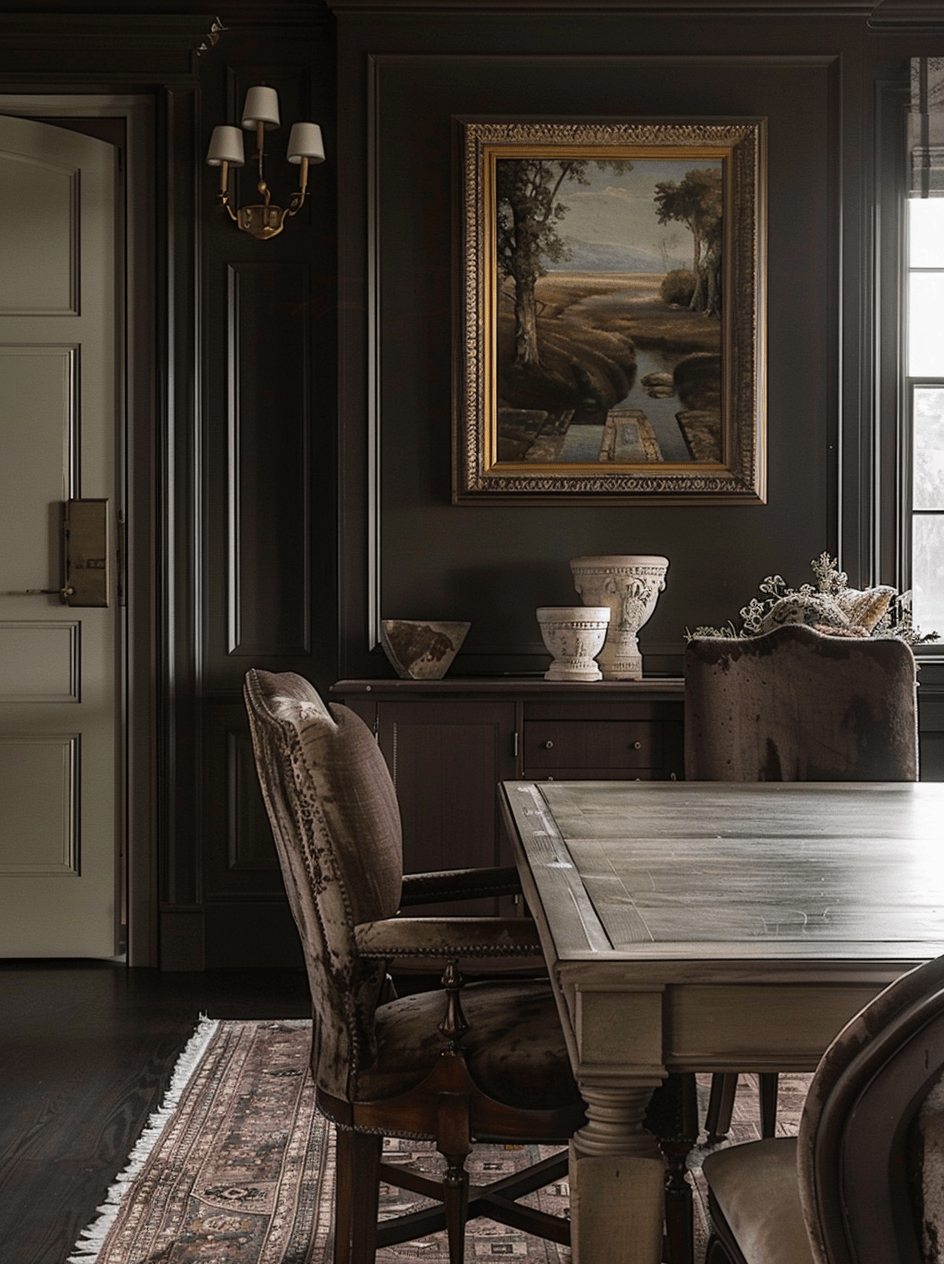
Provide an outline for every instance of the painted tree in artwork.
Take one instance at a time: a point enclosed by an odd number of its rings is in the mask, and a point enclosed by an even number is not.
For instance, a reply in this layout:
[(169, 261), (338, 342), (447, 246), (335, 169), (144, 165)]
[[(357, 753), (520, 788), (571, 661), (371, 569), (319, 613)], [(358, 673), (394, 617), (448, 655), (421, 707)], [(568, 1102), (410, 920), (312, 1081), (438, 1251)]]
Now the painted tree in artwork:
[(546, 264), (565, 261), (570, 255), (557, 229), (566, 208), (558, 200), (559, 191), (566, 182), (587, 185), (585, 161), (565, 159), (520, 158), (496, 161), (496, 226), (497, 264), (500, 276), (512, 279), (514, 286), (514, 363), (520, 367), (540, 365), (535, 298), (535, 285), (538, 278), (546, 273)]
[[(546, 274), (547, 265), (566, 261), (571, 255), (557, 229), (568, 208), (557, 199), (562, 187), (568, 184), (585, 186), (590, 183), (586, 174), (588, 162), (580, 159), (523, 158), (496, 160), (496, 230), (497, 264), (500, 275), (514, 282), (514, 363), (520, 367), (537, 367), (540, 363), (535, 296), (535, 285), (539, 277)], [(633, 169), (630, 160), (596, 161), (597, 169), (623, 173)]]
[(688, 170), (681, 182), (669, 181), (656, 183), (655, 200), (659, 222), (665, 224), (671, 220), (685, 223), (693, 234), (693, 272), (697, 282), (690, 305), (692, 310), (718, 316), (721, 302), (722, 221), (723, 199), (721, 167)]

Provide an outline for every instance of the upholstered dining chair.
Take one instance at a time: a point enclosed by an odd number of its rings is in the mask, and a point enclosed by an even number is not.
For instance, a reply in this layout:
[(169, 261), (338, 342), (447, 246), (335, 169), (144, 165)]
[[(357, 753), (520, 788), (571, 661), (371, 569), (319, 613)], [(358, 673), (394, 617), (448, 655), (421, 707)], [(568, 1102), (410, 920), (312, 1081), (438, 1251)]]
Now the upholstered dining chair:
[(903, 975), (883, 991), (850, 1022), (830, 1045), (813, 1077), (797, 1137), (766, 1139), (716, 1150), (703, 1161), (712, 1229), (706, 1251), (706, 1264), (938, 1264), (944, 1239), (944, 958), (938, 958)]
[[(685, 650), (685, 775), (688, 780), (753, 781), (912, 781), (918, 777), (916, 666), (911, 648), (899, 639), (827, 635), (805, 625), (785, 625), (759, 636), (740, 638), (693, 638)], [(715, 1141), (729, 1132), (738, 1076), (726, 1073), (713, 1076), (706, 1125), (710, 1138)], [(777, 1074), (764, 1072), (759, 1078), (762, 1136), (773, 1136), (776, 1120)]]
[[(461, 969), (508, 971), (509, 964), (543, 965), (534, 925), (528, 917), (414, 918), (400, 914), (405, 898), (425, 901), (511, 891), (516, 882), (513, 868), (404, 877), (398, 807), (387, 765), (367, 725), (342, 705), (326, 706), (308, 682), (294, 674), (249, 670), (244, 682), (257, 770), (307, 968), (313, 1011), (312, 1071), (320, 1110), (337, 1126), (335, 1264), (372, 1264), (376, 1249), (447, 1228), (451, 1264), (462, 1264), (465, 1221), (478, 1214), (564, 1244), (570, 1239), (567, 1221), (513, 1201), (564, 1175), (567, 1156), (555, 1156), (513, 1178), (470, 1190), (465, 1161), (474, 1141), (566, 1143), (585, 1115), (573, 1077), (551, 988), (546, 978), (497, 977), (464, 983)], [(430, 1139), (445, 1159), (442, 1181), (401, 1165), (381, 1162), (384, 1136)], [(377, 1224), (380, 1180), (435, 1200), (439, 1205)], [(443, 989), (396, 996), (387, 970), (390, 962), (442, 970)]]

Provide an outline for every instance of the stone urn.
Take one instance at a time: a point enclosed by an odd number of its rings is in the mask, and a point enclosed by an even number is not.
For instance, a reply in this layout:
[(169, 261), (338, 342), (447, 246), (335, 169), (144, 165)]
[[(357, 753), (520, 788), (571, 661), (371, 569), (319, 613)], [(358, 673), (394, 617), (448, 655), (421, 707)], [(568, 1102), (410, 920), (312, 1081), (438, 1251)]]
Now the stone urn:
[(550, 681), (600, 681), (603, 675), (594, 660), (604, 644), (611, 615), (609, 607), (572, 606), (568, 607), (543, 607), (537, 609), (536, 614), (545, 646), (552, 657), (552, 663), (543, 678)]
[(637, 640), (638, 632), (652, 615), (660, 592), (664, 589), (669, 560), (659, 555), (616, 555), (612, 556), (590, 556), (573, 559), (570, 564), (576, 590), (586, 605), (594, 607), (605, 605), (612, 611), (604, 646), (597, 658), (605, 680), (630, 680), (643, 678), (642, 659)]

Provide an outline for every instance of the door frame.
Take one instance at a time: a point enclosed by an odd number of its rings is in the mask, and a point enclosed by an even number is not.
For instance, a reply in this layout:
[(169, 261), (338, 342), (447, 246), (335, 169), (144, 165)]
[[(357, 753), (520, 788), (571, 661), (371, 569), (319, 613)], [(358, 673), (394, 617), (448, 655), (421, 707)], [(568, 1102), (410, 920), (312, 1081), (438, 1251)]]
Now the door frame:
[(107, 93), (0, 93), (0, 113), (43, 121), (122, 118), (126, 136), (118, 172), (119, 223), (119, 267), (123, 275), (115, 308), (122, 335), (119, 351), (119, 401), (116, 440), (119, 586), (119, 697), (116, 733), (116, 756), (119, 793), (117, 859), (121, 898), (119, 929), (125, 958), (130, 966), (156, 966), (158, 959), (158, 879), (156, 749), (158, 630), (155, 542), (155, 444), (158, 401), (152, 384), (157, 381), (154, 193), (153, 166), (147, 159), (154, 151), (155, 103), (151, 96)]

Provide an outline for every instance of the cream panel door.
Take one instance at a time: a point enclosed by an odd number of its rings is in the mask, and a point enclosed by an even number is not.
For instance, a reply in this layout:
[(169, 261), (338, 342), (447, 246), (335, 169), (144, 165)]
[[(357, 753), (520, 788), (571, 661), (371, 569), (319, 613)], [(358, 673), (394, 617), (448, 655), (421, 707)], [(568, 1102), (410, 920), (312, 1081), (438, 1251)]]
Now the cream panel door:
[(108, 144), (78, 133), (24, 119), (0, 116), (0, 185), (17, 193), (0, 206), (0, 777), (0, 957), (110, 957), (116, 953), (121, 904), (119, 893), (119, 825), (118, 623), (112, 574), (110, 608), (68, 607), (58, 595), (61, 584), (60, 504), (70, 498), (107, 498), (111, 541), (105, 565), (114, 569), (115, 440), (118, 404), (115, 150)]

